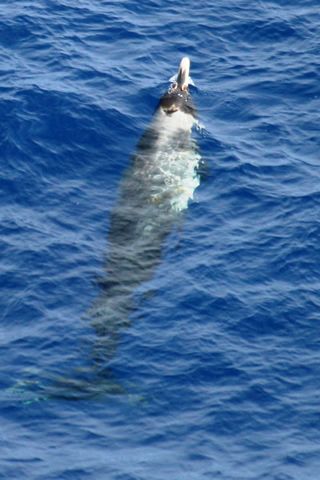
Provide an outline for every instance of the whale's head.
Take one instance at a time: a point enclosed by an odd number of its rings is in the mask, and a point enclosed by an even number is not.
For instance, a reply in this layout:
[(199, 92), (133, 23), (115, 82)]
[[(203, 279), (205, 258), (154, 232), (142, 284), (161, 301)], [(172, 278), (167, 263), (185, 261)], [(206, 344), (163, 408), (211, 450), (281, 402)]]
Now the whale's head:
[(190, 61), (188, 57), (185, 57), (181, 60), (179, 68), (178, 73), (174, 78), (174, 80), (169, 89), (167, 93), (161, 98), (160, 103), (160, 107), (166, 114), (171, 115), (178, 111), (181, 111), (194, 117), (196, 115), (194, 106), (192, 102), (188, 87), (191, 80), (189, 75), (190, 71)]

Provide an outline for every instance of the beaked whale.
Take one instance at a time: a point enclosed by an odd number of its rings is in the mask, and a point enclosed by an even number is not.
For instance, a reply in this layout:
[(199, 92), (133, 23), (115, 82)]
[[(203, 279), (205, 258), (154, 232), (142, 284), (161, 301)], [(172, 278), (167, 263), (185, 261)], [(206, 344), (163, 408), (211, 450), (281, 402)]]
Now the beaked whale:
[(129, 314), (133, 307), (132, 295), (138, 286), (150, 279), (155, 268), (160, 262), (162, 249), (165, 239), (170, 232), (181, 211), (187, 207), (188, 203), (200, 181), (197, 171), (200, 159), (195, 142), (191, 137), (192, 128), (197, 121), (196, 112), (189, 90), (190, 76), (190, 60), (185, 56), (181, 61), (178, 72), (169, 89), (161, 98), (149, 126), (139, 142), (132, 163), (121, 182), (118, 199), (112, 212), (108, 239), (109, 247), (105, 269), (106, 275), (102, 282), (102, 292), (91, 310), (91, 322), (97, 333), (97, 341), (95, 347), (95, 360), (104, 364), (111, 358), (117, 345), (120, 331), (129, 325)]
[(110, 362), (118, 345), (121, 332), (130, 325), (130, 314), (134, 309), (133, 295), (138, 287), (151, 278), (156, 267), (160, 262), (164, 241), (177, 223), (200, 181), (198, 173), (200, 158), (196, 144), (191, 135), (192, 128), (197, 122), (196, 111), (188, 88), (191, 81), (189, 74), (191, 61), (186, 57), (181, 60), (179, 69), (168, 90), (161, 98), (149, 125), (139, 142), (131, 164), (120, 183), (118, 198), (111, 212), (108, 239), (108, 248), (103, 277), (100, 282), (100, 294), (86, 315), (95, 332), (89, 369), (81, 369), (80, 377), (75, 371), (72, 378), (61, 377), (55, 380), (53, 388), (46, 390), (47, 395), (72, 399), (95, 397), (103, 393), (123, 393), (123, 389), (112, 377)]

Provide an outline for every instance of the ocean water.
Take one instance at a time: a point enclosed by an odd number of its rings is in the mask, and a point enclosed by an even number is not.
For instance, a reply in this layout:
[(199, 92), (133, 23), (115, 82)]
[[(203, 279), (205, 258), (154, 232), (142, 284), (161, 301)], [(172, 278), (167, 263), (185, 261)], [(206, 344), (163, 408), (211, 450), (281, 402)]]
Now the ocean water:
[[(159, 0), (142, 1), (70, 0), (5, 0), (0, 2), (1, 205), (0, 210), (1, 258), (0, 479), (39, 480), (317, 480), (320, 476), (320, 324), (320, 252), (319, 65), (320, 11), (316, 0), (223, 1)], [(157, 261), (132, 293), (134, 306), (127, 310), (123, 324), (110, 323), (114, 337), (111, 345), (99, 345), (103, 366), (98, 370), (94, 352), (101, 339), (90, 321), (90, 313), (98, 298), (110, 296), (105, 266), (110, 250), (111, 219), (119, 200), (119, 193), (138, 143), (149, 124), (157, 104), (184, 55), (191, 58), (192, 96), (198, 111), (200, 127), (193, 130), (193, 137), (202, 160), (198, 173), (201, 180), (186, 210), (180, 213), (160, 239)]]

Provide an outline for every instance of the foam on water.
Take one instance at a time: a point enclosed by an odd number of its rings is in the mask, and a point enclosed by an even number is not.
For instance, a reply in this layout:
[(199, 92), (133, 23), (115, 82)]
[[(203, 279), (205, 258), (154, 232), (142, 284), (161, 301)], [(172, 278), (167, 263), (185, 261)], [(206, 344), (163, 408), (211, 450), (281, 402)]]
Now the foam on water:
[(169, 198), (172, 210), (179, 212), (187, 208), (189, 200), (193, 198), (194, 190), (200, 185), (200, 179), (197, 170), (200, 164), (201, 158), (195, 140), (191, 138), (192, 128), (198, 124), (193, 116), (180, 111), (167, 115), (160, 108), (156, 113), (151, 124), (150, 129), (156, 132), (156, 139), (153, 150), (152, 160), (146, 162), (146, 168), (144, 172), (151, 186), (151, 201), (160, 205), (165, 206)]
[(181, 211), (187, 208), (189, 201), (193, 199), (194, 192), (200, 183), (200, 178), (197, 170), (200, 165), (201, 157), (197, 151), (195, 145), (187, 151), (157, 152), (156, 161), (161, 179), (157, 186), (156, 182), (152, 192), (151, 201), (160, 204), (165, 199), (170, 198), (170, 204), (173, 210), (177, 211)]

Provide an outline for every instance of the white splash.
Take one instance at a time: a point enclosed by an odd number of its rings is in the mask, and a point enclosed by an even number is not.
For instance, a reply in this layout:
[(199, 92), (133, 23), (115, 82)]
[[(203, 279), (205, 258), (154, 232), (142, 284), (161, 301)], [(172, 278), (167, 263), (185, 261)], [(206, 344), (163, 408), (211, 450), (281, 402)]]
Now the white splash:
[(192, 150), (176, 152), (177, 151), (159, 153), (158, 157), (158, 176), (159, 182), (153, 182), (153, 190), (151, 196), (151, 201), (160, 204), (165, 204), (168, 200), (173, 211), (182, 211), (188, 207), (188, 202), (193, 199), (194, 191), (200, 185), (200, 180), (197, 171), (201, 158), (196, 149)]
[(182, 211), (188, 207), (188, 202), (193, 199), (194, 192), (201, 182), (197, 172), (201, 159), (195, 143), (191, 138), (191, 133), (192, 127), (196, 125), (196, 121), (191, 115), (180, 112), (176, 112), (170, 117), (160, 110), (155, 117), (152, 126), (159, 133), (154, 150), (154, 156), (151, 163), (147, 167), (147, 172), (151, 188), (151, 202), (159, 205), (159, 207), (167, 207), (169, 202), (170, 208), (175, 211)]

